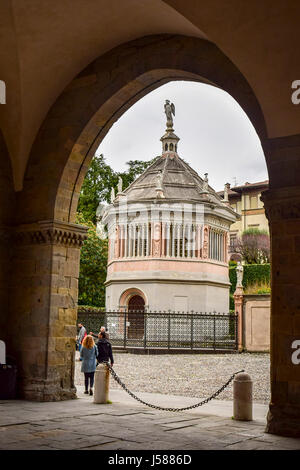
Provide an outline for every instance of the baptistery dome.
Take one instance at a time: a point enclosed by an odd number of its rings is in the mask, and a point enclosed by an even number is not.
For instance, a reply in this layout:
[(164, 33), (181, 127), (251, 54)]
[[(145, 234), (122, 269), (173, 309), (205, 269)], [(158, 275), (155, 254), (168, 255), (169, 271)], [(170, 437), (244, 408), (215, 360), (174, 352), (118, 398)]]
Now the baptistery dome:
[(162, 154), (127, 188), (123, 192), (120, 180), (116, 196), (113, 189), (111, 204), (105, 208), (102, 222), (108, 226), (109, 254), (106, 287), (106, 308), (111, 310), (135, 308), (162, 311), (228, 312), (229, 306), (228, 249), (228, 236), (230, 225), (236, 221), (238, 216), (231, 208), (226, 200), (221, 199), (209, 184), (207, 172), (202, 179), (178, 154), (178, 138), (173, 129), (173, 122), (168, 119), (166, 132), (162, 137)]

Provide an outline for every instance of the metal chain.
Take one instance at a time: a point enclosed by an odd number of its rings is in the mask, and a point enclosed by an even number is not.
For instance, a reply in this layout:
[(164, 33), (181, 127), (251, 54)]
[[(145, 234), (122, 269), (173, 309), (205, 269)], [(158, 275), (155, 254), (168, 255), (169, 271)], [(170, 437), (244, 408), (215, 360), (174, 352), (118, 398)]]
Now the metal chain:
[(170, 408), (162, 407), (148, 403), (144, 401), (131, 392), (121, 380), (108, 362), (106, 364), (112, 376), (117, 383), (131, 396), (136, 400), (141, 403), (152, 408), (165, 411), (169, 411), (174, 412), (190, 410), (203, 405), (207, 403), (211, 400), (217, 397), (230, 383), (238, 373), (244, 372), (244, 370), (239, 371), (234, 373), (226, 383), (219, 389), (208, 398), (196, 404), (187, 407), (179, 408)]

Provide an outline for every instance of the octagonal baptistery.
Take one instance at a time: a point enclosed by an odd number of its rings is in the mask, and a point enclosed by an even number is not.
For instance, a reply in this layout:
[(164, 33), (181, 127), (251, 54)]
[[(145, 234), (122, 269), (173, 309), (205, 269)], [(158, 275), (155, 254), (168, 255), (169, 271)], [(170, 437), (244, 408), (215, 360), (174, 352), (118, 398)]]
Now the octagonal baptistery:
[(223, 201), (209, 185), (207, 175), (202, 179), (177, 153), (178, 139), (168, 121), (166, 131), (162, 138), (162, 153), (126, 190), (122, 191), (122, 181), (119, 180), (117, 196), (112, 188), (111, 203), (103, 212), (102, 223), (107, 225), (109, 241), (109, 250), (106, 286), (106, 310), (127, 310), (198, 312), (229, 312), (229, 282), (227, 249), (229, 227), (239, 216), (232, 210), (227, 201)]

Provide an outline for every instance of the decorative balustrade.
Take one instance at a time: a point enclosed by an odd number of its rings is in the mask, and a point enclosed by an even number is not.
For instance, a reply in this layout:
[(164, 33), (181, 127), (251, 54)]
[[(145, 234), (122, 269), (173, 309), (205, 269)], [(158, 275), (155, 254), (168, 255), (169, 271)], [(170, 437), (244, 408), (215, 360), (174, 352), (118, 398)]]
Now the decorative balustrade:
[(162, 258), (205, 259), (209, 259), (221, 262), (226, 262), (227, 258), (227, 233), (223, 230), (209, 227), (202, 224), (186, 223), (154, 222), (152, 223), (133, 223), (117, 225), (110, 235), (110, 259), (157, 257)]

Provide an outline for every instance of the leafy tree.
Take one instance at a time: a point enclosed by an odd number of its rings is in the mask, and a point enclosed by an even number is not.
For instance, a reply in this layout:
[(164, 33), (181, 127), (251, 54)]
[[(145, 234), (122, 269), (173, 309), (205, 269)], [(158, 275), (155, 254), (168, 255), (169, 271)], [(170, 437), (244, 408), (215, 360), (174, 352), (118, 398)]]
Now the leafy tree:
[(253, 228), (244, 231), (241, 237), (236, 240), (234, 248), (234, 253), (239, 253), (247, 264), (253, 264), (270, 263), (270, 240), (268, 232), (264, 230)]
[(91, 164), (83, 183), (79, 199), (78, 208), (78, 212), (81, 213), (86, 221), (91, 221), (96, 225), (96, 210), (100, 201), (105, 201), (109, 203), (111, 187), (116, 185), (118, 181), (117, 175), (105, 161), (103, 154), (96, 156), (92, 159)]
[(110, 202), (110, 196), (112, 186), (116, 190), (119, 176), (121, 176), (123, 183), (123, 189), (126, 189), (135, 179), (139, 175), (148, 168), (148, 167), (155, 159), (149, 161), (131, 160), (127, 163), (129, 169), (124, 172), (116, 172), (107, 164), (103, 155), (98, 155), (100, 156), (95, 155), (92, 161), (83, 183), (78, 204), (78, 212), (82, 213), (86, 221), (89, 220), (96, 224), (96, 211), (100, 202)]
[(99, 238), (96, 232), (96, 226), (92, 221), (88, 220), (81, 213), (77, 213), (77, 223), (88, 226), (88, 237), (81, 249), (80, 264), (78, 305), (91, 305), (100, 307), (105, 305), (105, 288), (104, 283), (106, 279), (107, 267), (108, 245), (108, 240)]

